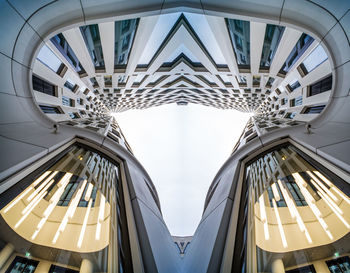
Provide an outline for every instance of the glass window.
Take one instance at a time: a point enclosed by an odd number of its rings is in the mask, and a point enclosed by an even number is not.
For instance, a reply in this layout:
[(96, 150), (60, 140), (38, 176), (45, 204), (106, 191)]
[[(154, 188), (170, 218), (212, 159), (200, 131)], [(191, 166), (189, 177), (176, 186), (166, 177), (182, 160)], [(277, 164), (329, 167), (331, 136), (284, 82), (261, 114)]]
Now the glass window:
[(99, 31), (98, 24), (93, 24), (95, 25), (82, 26), (80, 29), (89, 53), (95, 68), (102, 69), (104, 69), (104, 61), (102, 47)]
[(72, 269), (66, 268), (59, 266), (55, 265), (51, 265), (49, 272), (50, 273), (78, 273), (80, 272)]
[(327, 77), (326, 78), (319, 81), (310, 85), (308, 89), (308, 96), (312, 96), (315, 95), (331, 90), (332, 86), (332, 75), (331, 75)]
[(62, 63), (58, 57), (45, 45), (40, 49), (37, 58), (39, 60), (47, 66), (56, 73), (59, 69)]
[(266, 28), (264, 41), (261, 58), (260, 65), (260, 69), (269, 69), (270, 66), (277, 49), (282, 36), (285, 29), (285, 27), (268, 24), (267, 24)]
[(321, 45), (319, 45), (306, 57), (302, 64), (305, 69), (305, 74), (309, 73), (322, 63), (328, 59), (328, 57), (326, 53)]
[(339, 258), (332, 260), (326, 261), (326, 263), (331, 273), (350, 273), (350, 260), (348, 256), (346, 256), (344, 257)]
[(315, 269), (313, 265), (310, 265), (306, 266), (290, 270), (286, 271), (286, 273), (316, 273)]
[(241, 69), (250, 69), (250, 22), (246, 21), (239, 20), (233, 19), (226, 19), (226, 22), (229, 33), (236, 58), (238, 67)]
[(289, 92), (293, 92), (293, 91), (301, 86), (298, 80), (294, 80), (294, 81), (287, 85), (286, 87)]
[(290, 100), (290, 107), (293, 107), (302, 105), (302, 96), (299, 96)]
[(75, 105), (74, 100), (65, 96), (62, 96), (62, 105), (72, 107), (76, 106)]
[(293, 119), (295, 117), (296, 113), (297, 112), (291, 112), (293, 113), (289, 112), (287, 114), (286, 112), (285, 118), (289, 119)]
[(79, 113), (72, 112), (68, 112), (69, 116), (73, 119), (77, 119), (81, 117), (77, 114)]
[(18, 256), (17, 255), (5, 273), (34, 273), (35, 270), (39, 262), (37, 261), (22, 257)]
[(302, 105), (303, 97), (301, 96), (299, 96), (295, 98), (295, 106), (299, 106)]
[(64, 84), (64, 86), (71, 90), (73, 92), (75, 91), (76, 85), (72, 80), (68, 78)]
[(241, 76), (240, 75), (236, 76), (239, 86), (240, 85), (246, 85), (247, 83), (247, 81), (246, 76)]
[(44, 113), (47, 114), (61, 114), (64, 112), (58, 107), (43, 105), (39, 105), (39, 106)]
[(318, 106), (306, 107), (304, 111), (303, 110), (302, 114), (317, 114), (322, 112), (322, 111), (325, 107), (325, 105), (320, 105)]
[[(244, 266), (243, 272), (271, 272), (271, 264), (276, 263), (285, 268), (283, 271), (292, 273), (301, 272), (315, 272), (312, 263), (324, 263), (328, 256), (327, 264), (331, 272), (349, 272), (350, 262), (348, 256), (333, 260), (334, 255), (347, 255), (350, 251), (349, 231), (350, 227), (350, 188), (349, 184), (327, 169), (304, 152), (289, 144), (285, 143), (267, 151), (249, 162), (246, 168), (243, 182), (237, 229), (232, 268), (231, 272), (241, 272), (242, 266)], [(272, 157), (277, 166), (269, 172), (264, 171)], [(282, 199), (285, 205), (278, 204)], [(244, 240), (246, 245), (241, 245)], [(242, 251), (246, 252), (242, 256)]]
[(54, 96), (56, 96), (56, 86), (46, 81), (39, 78), (33, 74), (32, 77), (33, 90), (49, 95)]
[(82, 74), (86, 73), (84, 69), (81, 65), (78, 59), (64, 37), (62, 33), (60, 33), (50, 39), (50, 40), (56, 47), (65, 58), (72, 66), (75, 71), (80, 74)]
[(288, 73), (291, 68), (298, 60), (314, 40), (312, 37), (304, 33), (303, 33), (293, 49), (279, 72), (280, 74), (285, 75)]
[[(76, 143), (56, 155), (33, 172), (29, 174), (0, 196), (1, 227), (11, 229), (14, 235), (4, 239), (6, 243), (12, 243), (23, 256), (29, 254), (33, 260), (20, 257), (15, 259), (6, 272), (20, 272), (33, 273), (38, 262), (33, 263), (35, 259), (51, 264), (60, 261), (60, 266), (52, 265), (49, 272), (64, 273), (78, 273), (83, 259), (89, 259), (95, 272), (114, 272), (116, 268), (122, 267), (125, 272), (133, 272), (125, 207), (123, 191), (119, 173), (119, 164), (98, 151), (84, 145)], [(90, 162), (94, 162), (94, 168), (88, 168)], [(30, 254), (26, 253), (28, 249), (32, 250)], [(55, 249), (48, 253), (48, 249)], [(2, 268), (5, 272), (6, 268)]]
[(253, 86), (260, 86), (260, 81), (261, 77), (259, 76), (255, 76), (254, 74), (253, 79)]
[[(266, 83), (266, 87), (270, 88), (270, 86), (271, 88), (273, 83), (275, 79), (276, 78), (271, 77), (269, 77), (267, 82)], [(277, 91), (276, 92), (277, 94)]]

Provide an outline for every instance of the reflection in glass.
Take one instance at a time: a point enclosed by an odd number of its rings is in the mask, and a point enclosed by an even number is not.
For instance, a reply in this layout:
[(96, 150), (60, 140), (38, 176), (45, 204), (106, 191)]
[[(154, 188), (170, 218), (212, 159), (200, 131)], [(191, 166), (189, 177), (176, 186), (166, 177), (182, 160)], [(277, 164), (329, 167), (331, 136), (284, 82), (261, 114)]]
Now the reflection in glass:
[(121, 65), (126, 65), (128, 61), (128, 59), (136, 32), (138, 24), (138, 19), (128, 19), (130, 20), (116, 21), (115, 24), (115, 47), (114, 63), (115, 67), (117, 67)]
[(311, 44), (314, 40), (312, 37), (304, 33), (303, 33), (298, 41), (287, 58), (280, 71), (279, 72), (280, 74), (285, 75), (288, 73), (291, 68), (297, 61)]
[(261, 58), (260, 67), (261, 70), (267, 70), (269, 69), (274, 56), (277, 50), (280, 41), (282, 36), (285, 29), (285, 28), (286, 27), (267, 24), (266, 28), (264, 41)]
[(250, 69), (250, 22), (241, 20), (231, 19), (226, 19), (226, 22), (230, 36), (233, 47), (237, 62), (238, 67), (241, 69)]
[[(72, 146), (48, 164), (43, 168), (29, 175), (5, 193), (14, 198), (6, 203), (2, 202), (1, 217), (1, 226), (5, 228), (0, 233), (0, 240), (15, 246), (15, 251), (22, 250), (32, 260), (37, 259), (46, 263), (57, 266), (57, 272), (61, 272), (62, 260), (71, 270), (79, 271), (80, 264), (88, 264), (94, 268), (94, 272), (116, 272), (116, 268), (121, 268), (122, 272), (132, 272), (126, 218), (118, 164), (102, 155), (79, 144)], [(47, 253), (46, 248), (56, 249), (51, 253)], [(15, 237), (5, 237), (11, 233), (15, 233)], [(2, 195), (0, 199), (6, 201), (6, 197)], [(56, 261), (61, 261), (58, 267)], [(20, 252), (15, 254), (24, 255)]]
[[(350, 251), (350, 207), (349, 188), (346, 182), (323, 168), (315, 167), (314, 161), (291, 145), (285, 144), (257, 158), (246, 167), (246, 178), (248, 201), (244, 204), (247, 221), (246, 233), (248, 234), (247, 241), (246, 264), (242, 265), (242, 272), (283, 272), (276, 269), (282, 269), (288, 272), (313, 272), (302, 270), (303, 265), (308, 270), (314, 266), (316, 272), (320, 268), (335, 266), (346, 268), (349, 264), (348, 256)], [(343, 260), (334, 260), (334, 255), (344, 256)], [(294, 271), (299, 267), (301, 271)], [(337, 272), (349, 272), (347, 271), (333, 271)]]
[(306, 57), (302, 64), (303, 64), (303, 68), (305, 69), (306, 74), (309, 73), (326, 60), (329, 58), (321, 45), (319, 45)]
[(100, 69), (104, 69), (104, 61), (102, 47), (99, 30), (97, 23), (93, 25), (83, 26), (80, 29), (89, 53), (95, 68)]
[(62, 63), (56, 55), (45, 45), (40, 49), (40, 50), (37, 57), (40, 61), (46, 65), (55, 72), (57, 72), (60, 67)]
[(72, 66), (75, 71), (80, 74), (82, 74), (86, 73), (84, 69), (81, 65), (78, 59), (74, 53), (72, 49), (64, 37), (62, 33), (60, 33), (55, 36), (50, 39), (50, 40), (56, 47), (65, 58)]

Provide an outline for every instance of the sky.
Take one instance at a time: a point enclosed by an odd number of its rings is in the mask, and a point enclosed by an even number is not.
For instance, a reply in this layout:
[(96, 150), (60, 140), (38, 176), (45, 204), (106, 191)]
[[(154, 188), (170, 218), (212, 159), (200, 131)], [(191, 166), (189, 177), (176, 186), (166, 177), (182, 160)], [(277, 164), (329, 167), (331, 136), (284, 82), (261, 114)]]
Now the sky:
[(230, 155), (251, 114), (244, 113), (234, 110), (223, 110), (205, 106), (192, 104), (185, 106), (179, 106), (175, 104), (170, 104), (141, 110), (129, 110), (125, 112), (114, 114), (120, 126), (136, 157), (149, 174), (156, 188), (160, 201), (163, 217), (171, 234), (177, 236), (189, 236), (194, 234), (202, 215), (205, 198), (210, 185), (217, 172)]

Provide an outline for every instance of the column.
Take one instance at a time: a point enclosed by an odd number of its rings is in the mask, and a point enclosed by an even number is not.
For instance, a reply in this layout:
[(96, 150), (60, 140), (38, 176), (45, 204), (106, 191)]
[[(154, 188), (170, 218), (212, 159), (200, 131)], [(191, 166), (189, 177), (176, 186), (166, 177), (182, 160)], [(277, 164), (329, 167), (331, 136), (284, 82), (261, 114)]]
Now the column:
[(326, 263), (324, 262), (326, 261), (319, 261), (321, 260), (313, 262), (314, 267), (316, 272), (319, 273), (328, 273), (330, 272)]
[(48, 261), (40, 261), (36, 269), (35, 268), (35, 273), (45, 273), (49, 272), (50, 268), (52, 263)]
[(271, 272), (274, 273), (285, 273), (284, 266), (282, 259), (277, 259), (273, 261), (271, 267)]
[(10, 243), (9, 243), (1, 250), (0, 255), (0, 269), (2, 268), (8, 259), (10, 257), (14, 250), (14, 246)]
[(93, 273), (93, 265), (91, 261), (87, 259), (83, 259), (80, 267), (80, 271), (78, 272), (83, 273)]

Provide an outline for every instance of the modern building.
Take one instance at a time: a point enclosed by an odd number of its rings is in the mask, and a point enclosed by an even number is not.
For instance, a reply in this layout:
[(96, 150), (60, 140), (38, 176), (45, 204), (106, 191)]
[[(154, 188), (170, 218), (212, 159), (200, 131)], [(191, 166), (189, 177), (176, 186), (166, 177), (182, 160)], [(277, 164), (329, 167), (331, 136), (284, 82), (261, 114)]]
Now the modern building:
[[(349, 121), (350, 59), (350, 2), (345, 0), (325, 1), (318, 0), (224, 1), (200, 0), (88, 1), (37, 1), (5, 0), (0, 3), (1, 62), (0, 117), (1, 174), (0, 180), (0, 272), (274, 272), (350, 272), (350, 125)], [(253, 113), (231, 155), (218, 172), (208, 191), (201, 221), (194, 235), (187, 237), (172, 237), (163, 220), (157, 191), (146, 171), (135, 157), (117, 122), (110, 113), (152, 107), (169, 103), (184, 105), (192, 103)]]

